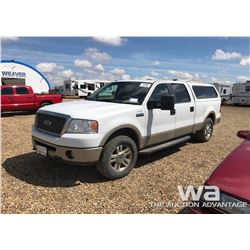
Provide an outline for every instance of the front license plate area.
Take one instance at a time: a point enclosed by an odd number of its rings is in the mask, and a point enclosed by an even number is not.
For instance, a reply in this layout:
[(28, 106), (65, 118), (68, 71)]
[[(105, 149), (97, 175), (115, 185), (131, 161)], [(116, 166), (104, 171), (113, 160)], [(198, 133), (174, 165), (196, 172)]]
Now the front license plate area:
[(47, 156), (47, 148), (39, 145), (36, 146), (37, 150), (37, 153), (44, 156)]

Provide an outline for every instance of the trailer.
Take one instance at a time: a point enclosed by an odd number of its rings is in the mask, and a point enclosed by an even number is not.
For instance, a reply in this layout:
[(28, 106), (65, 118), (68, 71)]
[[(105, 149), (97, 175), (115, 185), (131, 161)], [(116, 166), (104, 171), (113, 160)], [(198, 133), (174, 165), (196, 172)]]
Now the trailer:
[(63, 85), (63, 95), (66, 96), (76, 96), (76, 89), (75, 87), (77, 86), (78, 82), (74, 80), (68, 79), (69, 80), (64, 80)]
[(98, 80), (65, 80), (63, 86), (63, 94), (66, 96), (74, 96), (85, 97), (91, 94), (98, 89), (102, 87), (110, 81)]
[(222, 103), (228, 102), (231, 98), (232, 92), (233, 84), (229, 83), (213, 83), (214, 87), (215, 86), (219, 93), (220, 94)]
[(241, 83), (236, 83), (233, 85), (232, 94), (232, 103), (237, 106), (238, 105), (250, 105), (250, 80), (245, 81), (247, 82)]

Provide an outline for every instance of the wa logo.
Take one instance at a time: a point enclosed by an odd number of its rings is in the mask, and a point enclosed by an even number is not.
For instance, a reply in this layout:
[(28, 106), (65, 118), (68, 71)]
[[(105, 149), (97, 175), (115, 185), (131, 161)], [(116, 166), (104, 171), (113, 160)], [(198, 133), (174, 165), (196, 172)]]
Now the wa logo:
[(202, 195), (203, 195), (203, 200), (206, 201), (219, 201), (220, 199), (220, 191), (218, 187), (216, 186), (199, 186), (197, 190), (192, 186), (188, 186), (185, 191), (184, 188), (181, 186), (177, 186), (178, 190), (181, 197), (182, 201), (188, 201), (190, 197), (193, 201), (199, 201)]

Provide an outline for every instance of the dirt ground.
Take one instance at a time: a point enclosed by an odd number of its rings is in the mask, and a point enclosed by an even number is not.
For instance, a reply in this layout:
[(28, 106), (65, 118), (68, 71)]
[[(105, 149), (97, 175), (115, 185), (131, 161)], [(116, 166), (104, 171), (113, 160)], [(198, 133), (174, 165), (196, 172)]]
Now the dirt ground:
[(250, 107), (232, 107), (223, 107), (221, 123), (215, 127), (212, 139), (207, 143), (202, 144), (191, 141), (177, 147), (167, 149), (148, 155), (141, 155), (137, 165), (127, 177), (114, 181), (109, 181), (100, 175), (94, 167), (87, 167), (68, 165), (45, 158), (32, 151), (31, 136), (31, 126), (34, 122), (34, 114), (26, 113), (4, 114), (1, 119), (2, 156), (1, 183), (1, 213), (8, 213), (178, 213), (182, 208), (172, 208), (165, 204), (180, 201), (179, 194), (177, 189), (178, 185), (186, 186), (191, 185), (197, 186), (202, 185), (216, 167), (242, 140), (236, 137), (237, 130), (250, 129)]

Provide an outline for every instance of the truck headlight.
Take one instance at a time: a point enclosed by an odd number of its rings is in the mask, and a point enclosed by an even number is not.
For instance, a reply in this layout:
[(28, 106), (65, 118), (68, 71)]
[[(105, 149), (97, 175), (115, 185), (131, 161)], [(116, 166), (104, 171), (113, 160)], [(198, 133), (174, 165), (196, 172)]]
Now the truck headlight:
[(98, 131), (98, 122), (94, 120), (88, 120), (76, 119), (72, 119), (68, 127), (66, 132), (69, 133), (75, 133), (88, 134), (97, 133)]

